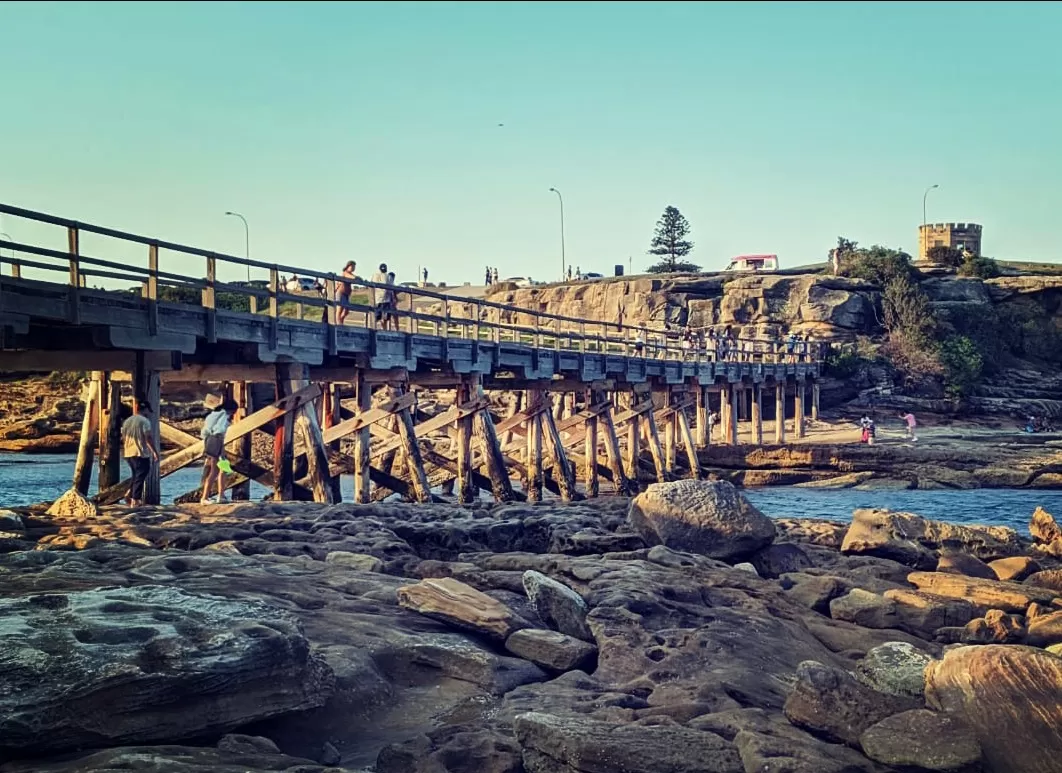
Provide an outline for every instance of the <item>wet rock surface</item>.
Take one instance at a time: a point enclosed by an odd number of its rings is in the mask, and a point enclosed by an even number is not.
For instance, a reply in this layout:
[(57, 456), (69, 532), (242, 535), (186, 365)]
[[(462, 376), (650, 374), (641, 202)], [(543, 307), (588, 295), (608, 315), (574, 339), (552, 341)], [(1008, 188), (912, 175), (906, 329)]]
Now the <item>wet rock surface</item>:
[[(28, 548), (0, 555), (6, 656), (0, 655), (5, 715), (19, 719), (4, 733), (1, 772), (145, 769), (167, 771), (375, 771), (379, 773), (579, 773), (703, 771), (833, 773), (933, 770), (1039, 771), (1040, 753), (1062, 754), (1057, 731), (1056, 656), (1028, 645), (1054, 646), (1059, 593), (1044, 583), (1005, 582), (949, 572), (921, 571), (922, 550), (894, 553), (909, 560), (842, 552), (836, 525), (792, 521), (754, 550), (737, 527), (737, 552), (690, 552), (642, 538), (631, 526), (629, 499), (605, 499), (570, 505), (455, 506), (254, 504), (103, 510), (94, 519), (19, 511), (6, 516)], [(941, 653), (971, 623), (1020, 643), (973, 645)], [(987, 727), (1008, 725), (1035, 755), (1002, 733), (986, 741)], [(65, 710), (48, 690), (64, 688), (82, 696)], [(917, 543), (934, 561), (958, 546)], [(1036, 568), (1051, 573), (1059, 562), (1038, 554)], [(981, 661), (963, 652), (1009, 652)], [(921, 769), (909, 759), (913, 748), (925, 757)], [(971, 734), (985, 754), (973, 761)], [(35, 732), (44, 716), (56, 732)], [(964, 690), (984, 696), (971, 704)]]

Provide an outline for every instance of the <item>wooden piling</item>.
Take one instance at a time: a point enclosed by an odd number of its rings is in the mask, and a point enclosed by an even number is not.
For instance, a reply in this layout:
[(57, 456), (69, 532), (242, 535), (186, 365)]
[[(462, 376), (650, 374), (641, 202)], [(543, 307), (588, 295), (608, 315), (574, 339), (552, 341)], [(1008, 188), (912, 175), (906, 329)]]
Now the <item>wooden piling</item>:
[[(665, 464), (668, 474), (674, 476), (676, 463), (676, 446), (674, 413), (672, 412), (664, 421), (664, 452)], [(670, 408), (674, 403), (674, 397), (668, 388), (664, 393), (663, 403), (665, 407)]]
[(736, 384), (731, 383), (728, 387), (729, 398), (728, 425), (727, 431), (728, 435), (728, 444), (733, 445), (737, 445), (739, 441), (738, 426), (738, 389)]
[(691, 473), (691, 478), (695, 480), (701, 479), (701, 472), (697, 450), (693, 434), (691, 430), (684, 410), (680, 410), (675, 412), (675, 418), (677, 426), (677, 431), (683, 443)]
[(776, 382), (775, 391), (775, 443), (779, 445), (786, 443), (785, 424), (785, 381)]
[[(489, 408), (485, 408), (476, 414), (476, 429), (483, 445), (484, 460), (491, 483), (492, 492), (496, 501), (500, 503), (513, 501), (515, 496)], [(476, 390), (481, 397), (484, 393), (481, 384)]]
[(661, 446), (654, 415), (654, 411), (651, 409), (645, 413), (645, 438), (650, 451), (656, 473), (657, 481), (662, 483), (668, 481), (670, 477), (664, 461), (664, 455)]
[[(472, 434), (473, 416), (467, 416), (456, 419), (456, 457), (457, 471), (456, 486), (458, 501), (463, 504), (471, 503), (476, 493), (472, 483)], [(455, 391), (455, 406), (461, 406), (470, 402), (472, 398), (472, 391), (466, 377)]]
[[(595, 414), (586, 419), (585, 425), (584, 478), (585, 494), (587, 498), (596, 498), (599, 494), (599, 485), (597, 464), (598, 442), (598, 418)], [(586, 402), (588, 409), (593, 405), (592, 398), (588, 395)]]
[[(542, 500), (543, 480), (542, 453), (542, 430), (540, 418), (540, 414), (536, 412), (529, 417), (526, 425), (527, 453), (526, 463), (527, 471), (527, 497), (529, 502), (538, 502)], [(539, 406), (541, 399), (541, 393), (537, 390), (528, 391), (526, 402), (529, 407)]]
[[(252, 403), (252, 388), (250, 383), (243, 381), (237, 381), (232, 384), (232, 398), (238, 407), (235, 419), (240, 420), (251, 414), (255, 409)], [(229, 445), (228, 450), (237, 456), (243, 462), (252, 462), (252, 435), (249, 433)], [(232, 486), (230, 493), (232, 501), (249, 501), (251, 493), (251, 479), (247, 479)]]
[[(368, 425), (354, 432), (354, 502), (361, 504), (366, 504), (370, 502), (371, 493), (370, 464), (370, 429)], [(355, 375), (354, 384), (356, 403), (356, 415), (360, 416), (369, 412), (372, 407), (372, 388), (366, 382), (364, 370), (358, 369)]]
[[(291, 501), (294, 497), (294, 431), (295, 419), (293, 411), (287, 411), (283, 417), (275, 422), (273, 458), (273, 473), (274, 487), (273, 500), (278, 501)], [(292, 383), (288, 364), (277, 364), (276, 369), (276, 401), (281, 400), (293, 394), (291, 387)]]
[(602, 394), (596, 398), (606, 402), (606, 407), (599, 416), (599, 421), (603, 432), (608, 466), (612, 475), (613, 489), (617, 495), (628, 495), (635, 493), (625, 472), (618, 437), (611, 412), (613, 405), (612, 400), (607, 396)]
[(763, 444), (762, 420), (762, 385), (757, 383), (751, 387), (752, 396), (751, 411), (751, 421), (752, 443), (758, 446)]
[(707, 419), (708, 413), (708, 397), (706, 388), (698, 384), (695, 388), (696, 390), (696, 435), (695, 440), (697, 448), (706, 448), (710, 443), (708, 423)]
[[(542, 414), (543, 427), (545, 435), (547, 452), (553, 471), (553, 476), (558, 486), (559, 494), (562, 501), (567, 502), (573, 501), (577, 498), (576, 477), (574, 468), (567, 457), (559, 431), (551, 413), (547, 412)], [(564, 402), (562, 397), (560, 404)]]
[(99, 372), (94, 372), (89, 382), (85, 385), (84, 410), (78, 453), (75, 465), (72, 486), (83, 495), (87, 494), (90, 486), (98, 428), (100, 405), (100, 391), (101, 381)]
[(797, 380), (794, 401), (794, 433), (797, 438), (804, 438), (806, 434), (804, 407), (805, 399), (805, 380)]
[(122, 448), (121, 427), (123, 416), (121, 398), (121, 383), (112, 379), (108, 372), (101, 373), (99, 399), (100, 411), (98, 425), (98, 489), (102, 490), (117, 484), (121, 479)]
[[(630, 481), (637, 485), (639, 480), (640, 448), (641, 429), (640, 424), (640, 415), (633, 415), (628, 423), (627, 436), (627, 475)], [(638, 402), (638, 397), (636, 393), (630, 391), (627, 398), (628, 407), (633, 410)]]
[[(316, 503), (334, 504), (332, 484), (326, 449), (314, 402), (301, 407), (295, 412), (294, 429), (305, 450), (308, 483)], [(307, 365), (287, 365), (288, 374), (291, 378), (290, 393), (298, 392), (309, 385), (308, 370)]]
[(816, 422), (819, 420), (820, 400), (820, 384), (818, 379), (814, 379), (812, 382), (811, 395), (811, 419)]
[[(404, 408), (397, 412), (398, 433), (401, 437), (405, 460), (410, 481), (410, 488), (412, 496), (417, 502), (426, 503), (432, 501), (430, 487), (416, 435), (415, 426), (409, 408)], [(403, 393), (403, 389), (395, 389), (395, 397), (399, 396)]]

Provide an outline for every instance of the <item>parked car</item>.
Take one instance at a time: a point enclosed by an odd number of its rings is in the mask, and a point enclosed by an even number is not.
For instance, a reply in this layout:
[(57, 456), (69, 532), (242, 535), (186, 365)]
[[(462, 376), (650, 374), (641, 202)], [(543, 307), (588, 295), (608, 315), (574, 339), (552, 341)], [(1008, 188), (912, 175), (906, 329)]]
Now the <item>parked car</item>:
[(779, 264), (777, 255), (769, 254), (761, 255), (744, 255), (732, 258), (725, 271), (728, 272), (753, 272), (774, 271), (778, 270)]
[(530, 278), (522, 277), (511, 277), (502, 281), (514, 283), (519, 288), (531, 288), (535, 283)]
[(599, 273), (592, 272), (588, 273), (584, 273), (581, 278), (585, 281), (596, 281), (604, 279), (604, 276)]

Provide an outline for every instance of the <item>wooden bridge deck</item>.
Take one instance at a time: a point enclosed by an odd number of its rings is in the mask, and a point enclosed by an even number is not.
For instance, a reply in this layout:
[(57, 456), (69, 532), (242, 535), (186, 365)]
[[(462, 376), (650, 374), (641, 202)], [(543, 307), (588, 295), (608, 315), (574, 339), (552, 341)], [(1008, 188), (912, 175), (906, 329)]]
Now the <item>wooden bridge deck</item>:
[[(679, 335), (666, 330), (567, 317), (478, 299), (459, 299), (424, 288), (384, 285), (296, 267), (253, 261), (0, 204), (0, 214), (66, 230), (66, 251), (23, 241), (0, 240), (0, 303), (0, 371), (78, 370), (94, 372), (93, 427), (85, 426), (81, 445), (101, 447), (101, 487), (116, 484), (113, 440), (121, 396), (110, 384), (132, 380), (135, 392), (156, 403), (161, 384), (174, 379), (218, 383), (241, 400), (244, 430), (228, 435), (245, 477), (270, 482), (279, 495), (289, 499), (300, 486), (292, 477), (294, 419), (307, 454), (315, 499), (335, 497), (324, 491), (331, 473), (345, 471), (334, 441), (351, 433), (359, 451), (346, 461), (357, 478), (356, 499), (367, 502), (370, 481), (419, 499), (429, 498), (429, 483), (404, 392), (411, 384), (456, 389), (455, 412), (442, 426), (456, 438), (455, 460), (435, 458), (435, 466), (453, 470), (466, 502), (477, 474), (499, 499), (512, 498), (512, 490), (499, 479), (510, 469), (522, 469), (531, 498), (546, 483), (567, 499), (575, 495), (575, 475), (564, 447), (582, 441), (587, 493), (596, 495), (599, 472), (622, 489), (636, 476), (641, 447), (648, 446), (658, 480), (674, 475), (676, 450), (685, 444), (691, 474), (700, 475), (695, 450), (707, 444), (708, 393), (718, 393), (726, 441), (737, 442), (736, 421), (745, 413), (759, 428), (763, 387), (775, 387), (776, 443), (785, 439), (786, 395), (792, 393), (797, 435), (803, 432), (805, 385), (813, 386), (812, 412), (816, 412), (820, 364), (811, 352), (793, 356), (777, 341), (746, 342), (739, 361), (716, 362), (713, 353), (683, 348)], [(523, 411), (499, 424), (506, 436), (499, 442), (483, 390), (502, 389), (526, 392)], [(264, 429), (277, 435), (278, 452), (272, 474), (249, 463), (249, 435)], [(401, 449), (411, 470), (404, 482), (373, 462), (372, 436), (392, 450)], [(218, 264), (267, 274), (265, 285), (218, 281)], [(285, 293), (281, 271), (317, 280), (324, 292), (312, 295)], [(393, 329), (384, 329), (371, 298), (388, 290), (396, 292)], [(170, 428), (167, 440), (185, 443), (178, 460), (162, 460), (163, 475), (203, 454)], [(105, 254), (141, 250), (144, 264), (84, 252), (81, 241), (89, 235)], [(264, 381), (276, 386), (273, 405), (254, 406), (247, 384)], [(620, 463), (621, 443), (611, 413), (625, 399), (626, 468)], [(336, 384), (352, 384), (357, 406), (345, 421)], [(167, 269), (172, 259), (203, 261), (201, 277)], [(372, 392), (382, 386), (393, 390), (390, 412), (372, 406)], [(481, 467), (472, 470), (472, 424), (484, 420), (477, 433)], [(344, 303), (338, 293), (342, 282), (349, 282), (358, 301)], [(83, 458), (76, 476), (78, 488), (88, 487)], [(654, 415), (664, 422), (665, 444), (660, 448)], [(696, 410), (696, 436), (685, 421), (686, 410)], [(541, 462), (543, 437), (554, 461)], [(599, 466), (598, 453), (603, 444), (607, 463)]]

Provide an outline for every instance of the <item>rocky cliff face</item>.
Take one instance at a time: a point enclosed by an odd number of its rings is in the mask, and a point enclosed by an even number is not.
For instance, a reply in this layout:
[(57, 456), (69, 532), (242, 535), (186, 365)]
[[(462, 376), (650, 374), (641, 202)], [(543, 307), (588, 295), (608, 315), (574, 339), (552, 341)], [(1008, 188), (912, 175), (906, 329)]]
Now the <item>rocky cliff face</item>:
[(737, 326), (749, 334), (774, 332), (791, 329), (823, 338), (848, 339), (859, 333), (870, 332), (877, 324), (874, 308), (877, 292), (872, 284), (858, 280), (817, 275), (784, 276), (776, 275), (751, 275), (738, 277), (700, 276), (647, 277), (519, 289), (503, 289), (491, 295), (491, 300), (566, 316), (659, 326), (665, 323), (698, 327), (714, 325)]
[[(718, 325), (739, 326), (747, 335), (793, 330), (823, 339), (846, 340), (880, 330), (880, 288), (866, 281), (815, 274), (798, 275), (748, 275), (731, 277), (686, 275), (621, 279), (518, 289), (503, 285), (488, 299), (538, 311), (574, 317), (654, 326), (690, 324), (695, 327)], [(982, 304), (1002, 305), (1016, 302), (1033, 303), (1062, 326), (1062, 276), (1012, 276), (988, 280), (951, 276), (933, 276), (920, 282), (934, 309), (975, 308)]]

